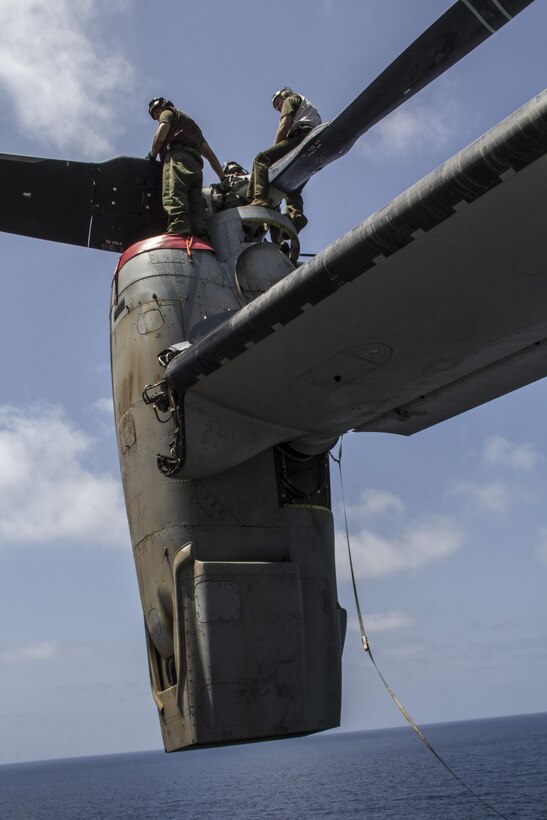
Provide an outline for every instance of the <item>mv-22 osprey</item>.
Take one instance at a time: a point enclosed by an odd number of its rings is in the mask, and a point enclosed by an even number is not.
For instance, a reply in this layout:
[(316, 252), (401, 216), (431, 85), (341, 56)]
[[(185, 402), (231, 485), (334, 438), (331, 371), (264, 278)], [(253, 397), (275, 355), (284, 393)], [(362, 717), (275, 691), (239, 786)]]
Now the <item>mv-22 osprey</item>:
[[(265, 224), (292, 234), (292, 226), (277, 210), (252, 207), (211, 190), (210, 230), (213, 248), (166, 234), (159, 194), (159, 168), (146, 160), (119, 158), (96, 165), (3, 155), (0, 160), (4, 201), (10, 203), (0, 225), (6, 231), (122, 253), (114, 274), (111, 310), (113, 392), (122, 478), (143, 608), (152, 689), (167, 750), (306, 734), (339, 725), (345, 613), (337, 601), (327, 452), (348, 429), (409, 435), (547, 375), (547, 244), (545, 228), (547, 181), (547, 91), (543, 93), (307, 263), (295, 268), (275, 243), (265, 241)], [(280, 199), (350, 148), (360, 135), (474, 48), (529, 4), (530, 0), (458, 0), (334, 120), (316, 128), (296, 150), (271, 169), (270, 180)]]

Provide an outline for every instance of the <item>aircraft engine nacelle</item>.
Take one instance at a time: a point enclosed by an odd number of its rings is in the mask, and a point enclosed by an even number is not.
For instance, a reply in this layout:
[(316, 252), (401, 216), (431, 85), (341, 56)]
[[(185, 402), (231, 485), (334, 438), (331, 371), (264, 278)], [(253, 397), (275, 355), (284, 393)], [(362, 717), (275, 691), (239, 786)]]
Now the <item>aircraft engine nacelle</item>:
[(311, 733), (340, 724), (341, 658), (346, 613), (337, 604), (332, 513), (330, 507), (328, 454), (304, 455), (285, 445), (257, 449), (251, 442), (243, 460), (225, 469), (210, 468), (223, 444), (215, 441), (212, 453), (207, 441), (192, 442), (192, 451), (211, 461), (205, 478), (184, 477), (158, 470), (158, 454), (169, 453), (179, 419), (156, 407), (156, 413), (143, 399), (143, 387), (162, 381), (162, 352), (190, 345), (293, 269), (286, 257), (272, 244), (245, 241), (264, 220), (263, 209), (244, 208), (217, 214), (210, 223), (216, 251), (197, 242), (189, 248), (180, 237), (159, 236), (130, 247), (122, 256), (114, 278), (111, 315), (113, 389), (122, 478), (144, 616), (152, 690), (158, 710), (166, 750)]

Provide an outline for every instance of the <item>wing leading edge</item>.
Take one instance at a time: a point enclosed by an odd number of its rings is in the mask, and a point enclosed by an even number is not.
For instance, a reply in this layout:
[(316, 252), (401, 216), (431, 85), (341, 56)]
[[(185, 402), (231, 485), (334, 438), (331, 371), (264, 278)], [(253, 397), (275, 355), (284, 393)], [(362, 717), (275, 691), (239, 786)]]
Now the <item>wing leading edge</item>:
[(351, 429), (411, 434), (547, 375), (547, 236), (544, 231), (547, 192), (547, 90), (510, 117), (275, 286), (172, 361), (165, 372), (168, 382), (179, 392), (198, 398), (294, 435), (336, 435)]

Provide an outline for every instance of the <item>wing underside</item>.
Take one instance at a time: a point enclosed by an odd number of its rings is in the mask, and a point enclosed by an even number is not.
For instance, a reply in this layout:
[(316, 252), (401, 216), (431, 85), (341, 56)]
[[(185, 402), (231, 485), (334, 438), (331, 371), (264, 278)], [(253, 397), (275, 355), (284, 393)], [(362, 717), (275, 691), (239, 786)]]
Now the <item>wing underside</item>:
[(543, 93), (263, 295), (171, 362), (166, 379), (176, 388), (253, 418), (304, 434), (338, 434), (349, 429), (411, 434), (547, 375), (547, 245), (546, 218), (547, 184), (547, 91)]

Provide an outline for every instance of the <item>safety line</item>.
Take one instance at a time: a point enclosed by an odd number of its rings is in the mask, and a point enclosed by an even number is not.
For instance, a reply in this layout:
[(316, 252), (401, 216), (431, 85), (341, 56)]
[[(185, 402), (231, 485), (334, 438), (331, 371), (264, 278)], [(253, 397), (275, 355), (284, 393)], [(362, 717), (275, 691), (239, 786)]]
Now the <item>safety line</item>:
[(331, 451), (330, 456), (334, 462), (338, 464), (346, 536), (352, 584), (357, 615), (360, 629), (362, 648), (369, 656), (372, 663), (385, 687), (396, 705), (410, 726), (424, 744), (434, 756), (453, 777), (474, 797), (484, 806), (504, 820), (509, 819), (474, 791), (457, 775), (436, 750), (407, 711), (382, 674), (374, 659), (365, 629), (356, 583), (351, 550), (343, 481), (342, 466), (342, 454), (343, 436), (340, 440), (338, 458)]
[(469, 9), (491, 34), (495, 34), (495, 29), (492, 28), (468, 0), (461, 0), (465, 6)]

